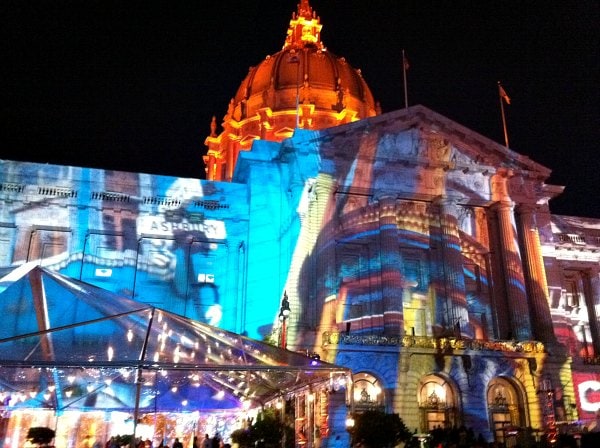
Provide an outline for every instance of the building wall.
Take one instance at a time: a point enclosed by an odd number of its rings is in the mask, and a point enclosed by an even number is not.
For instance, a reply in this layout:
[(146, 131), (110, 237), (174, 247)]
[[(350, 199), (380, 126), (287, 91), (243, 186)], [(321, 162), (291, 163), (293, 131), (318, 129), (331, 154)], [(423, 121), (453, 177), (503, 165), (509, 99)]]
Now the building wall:
[[(514, 426), (553, 430), (559, 421), (592, 420), (599, 407), (600, 371), (598, 366), (599, 258), (600, 225), (597, 221), (550, 215), (549, 202), (561, 189), (545, 184), (549, 170), (422, 107), (416, 107), (321, 131), (300, 131), (281, 143), (259, 141), (240, 157), (231, 183), (5, 161), (0, 164), (0, 259), (5, 270), (33, 259), (61, 272), (99, 286), (220, 327), (277, 343), (283, 330), (277, 316), (284, 291), (289, 298), (292, 312), (287, 322), (287, 346), (354, 369), (355, 410), (375, 408), (398, 413), (412, 430), (426, 431), (438, 426), (469, 426), (489, 439), (509, 437), (500, 428)], [(343, 419), (330, 414), (331, 423), (342, 426)]]

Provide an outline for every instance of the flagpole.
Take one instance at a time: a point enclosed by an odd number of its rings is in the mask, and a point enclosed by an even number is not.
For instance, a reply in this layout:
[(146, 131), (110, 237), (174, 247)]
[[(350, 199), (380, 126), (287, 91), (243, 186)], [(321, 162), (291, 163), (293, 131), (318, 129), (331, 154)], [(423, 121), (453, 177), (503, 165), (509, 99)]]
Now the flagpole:
[(403, 74), (404, 92), (404, 96), (405, 108), (408, 108), (407, 85), (407, 76), (406, 72), (407, 68), (407, 61), (405, 55), (405, 51), (406, 50), (402, 49), (402, 60)]
[(498, 81), (498, 89), (499, 97), (501, 112), (503, 127), (504, 137), (505, 141), (505, 145), (508, 149), (509, 148), (509, 144), (508, 137), (507, 128), (504, 109), (503, 102), (505, 99), (506, 94), (505, 91), (503, 96), (503, 89), (501, 85), (500, 81)]

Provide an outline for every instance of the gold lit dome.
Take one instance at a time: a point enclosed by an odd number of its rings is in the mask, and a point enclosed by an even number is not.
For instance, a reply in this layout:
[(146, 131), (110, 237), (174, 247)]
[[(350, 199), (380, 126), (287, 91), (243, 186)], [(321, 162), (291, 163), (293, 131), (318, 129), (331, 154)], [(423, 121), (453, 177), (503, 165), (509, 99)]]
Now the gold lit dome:
[(297, 13), (293, 14), (282, 50), (267, 57), (249, 71), (229, 105), (228, 111), (223, 120), (223, 132), (217, 136), (215, 118), (211, 126), (211, 135), (205, 140), (209, 149), (204, 159), (207, 171), (207, 180), (230, 180), (239, 151), (249, 150), (254, 139), (279, 141), (291, 136), (295, 128), (322, 129), (376, 115), (377, 108), (371, 92), (360, 72), (348, 64), (345, 59), (329, 52), (320, 40), (321, 25), (320, 20), (310, 6), (308, 0), (301, 0)]
[(315, 109), (329, 112), (334, 111), (338, 113), (345, 109), (351, 109), (358, 119), (375, 115), (375, 104), (370, 90), (358, 71), (351, 67), (344, 59), (314, 45), (306, 45), (300, 48), (287, 48), (267, 58), (257, 66), (252, 68), (234, 98), (235, 111), (233, 117), (238, 121), (254, 115), (263, 107), (270, 107), (273, 112), (291, 109), (295, 111), (297, 104), (313, 104)]

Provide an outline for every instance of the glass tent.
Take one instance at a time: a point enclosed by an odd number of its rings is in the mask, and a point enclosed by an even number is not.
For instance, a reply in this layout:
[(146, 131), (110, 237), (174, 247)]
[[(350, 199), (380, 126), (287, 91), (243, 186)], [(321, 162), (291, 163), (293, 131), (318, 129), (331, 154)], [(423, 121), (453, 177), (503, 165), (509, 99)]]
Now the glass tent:
[(350, 374), (349, 370), (173, 314), (145, 303), (141, 303), (34, 265), (23, 265), (0, 279), (0, 411), (3, 415), (19, 409), (52, 409), (57, 415), (65, 411), (123, 411), (131, 413), (135, 422), (142, 413), (200, 411), (204, 412), (235, 411), (261, 406), (309, 387), (325, 383), (345, 384)]

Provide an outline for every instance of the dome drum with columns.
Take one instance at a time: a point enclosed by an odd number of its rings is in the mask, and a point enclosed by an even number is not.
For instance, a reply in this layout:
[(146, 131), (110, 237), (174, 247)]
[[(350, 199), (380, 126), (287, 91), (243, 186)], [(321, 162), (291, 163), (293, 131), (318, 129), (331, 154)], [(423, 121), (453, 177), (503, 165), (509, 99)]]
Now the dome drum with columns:
[(322, 25), (307, 0), (303, 0), (298, 6), (298, 12), (292, 16), (283, 48), (250, 69), (231, 102), (222, 123), (223, 131), (216, 135), (216, 118), (211, 125), (211, 134), (205, 142), (209, 149), (204, 157), (207, 180), (231, 180), (239, 151), (248, 151), (255, 139), (280, 141), (291, 136), (295, 128), (314, 129), (323, 129), (377, 115), (379, 111), (372, 94), (359, 70), (355, 69), (342, 57), (338, 57), (327, 50), (320, 38)]

